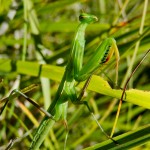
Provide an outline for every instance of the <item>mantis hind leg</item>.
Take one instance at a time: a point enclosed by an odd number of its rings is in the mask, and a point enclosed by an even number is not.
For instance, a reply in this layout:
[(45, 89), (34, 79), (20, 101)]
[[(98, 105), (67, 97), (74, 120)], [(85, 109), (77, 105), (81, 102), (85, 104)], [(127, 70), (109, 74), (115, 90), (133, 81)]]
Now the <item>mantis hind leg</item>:
[(117, 141), (116, 141), (106, 133), (97, 119), (91, 109), (87, 101), (81, 101), (82, 97), (83, 97), (86, 90), (86, 88), (87, 88), (92, 76), (90, 76), (85, 83), (78, 98), (76, 99), (71, 99), (72, 103), (76, 105), (85, 105), (88, 109), (93, 118), (102, 132), (107, 138), (113, 141), (113, 143), (116, 143), (114, 144), (119, 145)]
[(92, 111), (89, 106), (87, 101), (81, 101), (78, 99), (80, 101), (73, 101), (73, 104), (78, 105), (85, 105), (88, 109), (93, 118), (102, 132), (107, 138), (111, 140), (117, 145), (119, 145), (117, 141), (116, 141), (106, 133), (101, 125)]

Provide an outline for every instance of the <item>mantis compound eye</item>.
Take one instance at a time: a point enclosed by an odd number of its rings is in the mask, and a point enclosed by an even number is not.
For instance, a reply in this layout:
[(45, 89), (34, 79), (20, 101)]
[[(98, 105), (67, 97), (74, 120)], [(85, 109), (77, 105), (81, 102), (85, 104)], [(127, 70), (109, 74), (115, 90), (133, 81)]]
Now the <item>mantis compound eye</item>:
[(79, 20), (82, 22), (84, 20), (84, 16), (82, 14), (79, 16)]
[(79, 16), (79, 20), (84, 23), (88, 23), (88, 24), (98, 21), (98, 18), (96, 16), (84, 13), (83, 13)]

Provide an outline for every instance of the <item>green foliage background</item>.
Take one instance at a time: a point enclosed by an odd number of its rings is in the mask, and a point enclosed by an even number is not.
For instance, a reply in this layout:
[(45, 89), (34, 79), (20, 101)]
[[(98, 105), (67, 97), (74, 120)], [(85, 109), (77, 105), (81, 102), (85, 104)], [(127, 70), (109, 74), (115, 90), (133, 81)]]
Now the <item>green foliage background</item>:
[[(64, 67), (67, 62), (71, 45), (76, 28), (79, 23), (78, 16), (82, 11), (96, 15), (99, 19), (98, 22), (89, 26), (86, 31), (86, 44), (84, 62), (89, 62), (88, 58), (92, 55), (95, 49), (103, 39), (111, 36), (116, 39), (120, 54), (119, 71), (119, 90), (112, 90), (110, 85), (114, 88), (115, 69), (115, 59), (113, 58), (110, 63), (104, 66), (97, 74), (100, 78), (96, 76), (93, 80), (90, 87), (85, 100), (88, 100), (91, 107), (101, 123), (106, 132), (110, 134), (116, 114), (118, 100), (114, 99), (121, 97), (121, 89), (125, 83), (132, 70), (139, 62), (150, 47), (150, 6), (147, 0), (65, 0), (28, 0), (20, 1), (10, 0), (8, 1), (0, 0), (0, 77), (1, 81), (0, 86), (0, 98), (4, 97), (8, 95), (12, 89), (22, 89), (33, 84), (39, 84), (38, 88), (34, 89), (27, 93), (32, 98), (43, 107), (47, 108), (51, 100), (53, 100), (63, 73)], [(7, 108), (0, 118), (0, 148), (5, 148), (11, 139), (15, 140), (13, 148), (17, 150), (21, 149), (25, 150), (29, 147), (32, 137), (31, 133), (38, 125), (43, 116), (35, 107), (31, 105), (20, 96), (17, 99), (11, 100)], [(148, 55), (141, 66), (133, 77), (129, 85), (130, 89), (135, 88), (141, 90), (131, 94), (131, 101), (129, 101), (127, 92), (127, 102), (123, 103), (116, 131), (114, 136), (121, 135), (132, 130), (137, 130), (150, 123), (150, 113), (148, 109), (150, 106), (150, 55)], [(84, 106), (75, 106), (69, 102), (68, 115), (69, 135), (67, 143), (68, 149), (82, 149), (107, 140), (105, 136), (100, 131), (87, 110)], [(58, 121), (41, 147), (43, 149), (62, 149), (64, 144), (65, 130), (62, 121)], [(133, 146), (136, 150), (150, 149), (149, 137), (145, 140)], [(41, 70), (39, 64), (47, 64)], [(149, 136), (150, 130), (146, 130)], [(144, 131), (142, 136), (147, 135)], [(132, 97), (136, 99), (132, 102)], [(135, 55), (134, 59), (131, 58)]]

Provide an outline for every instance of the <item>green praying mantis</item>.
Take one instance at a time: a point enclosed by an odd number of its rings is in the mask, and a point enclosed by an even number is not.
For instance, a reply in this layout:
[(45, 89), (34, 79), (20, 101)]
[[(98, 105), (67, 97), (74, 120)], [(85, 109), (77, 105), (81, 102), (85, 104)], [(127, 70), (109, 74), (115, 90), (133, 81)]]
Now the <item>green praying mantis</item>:
[[(71, 100), (72, 103), (76, 105), (85, 105), (88, 109), (90, 113), (91, 114), (98, 125), (100, 129), (105, 135), (106, 137), (114, 142), (114, 144), (118, 145), (118, 142), (116, 141), (105, 132), (102, 127), (97, 120), (90, 108), (87, 102), (87, 101), (82, 100), (82, 98), (87, 87), (93, 74), (105, 64), (110, 60), (113, 55), (113, 53), (115, 54), (116, 62), (116, 82), (117, 84), (118, 74), (118, 73), (119, 52), (114, 38), (108, 38), (103, 41), (97, 48), (96, 50), (87, 63), (83, 65), (84, 48), (85, 44), (85, 30), (88, 25), (97, 21), (98, 20), (96, 16), (90, 14), (82, 13), (79, 17), (80, 23), (77, 28), (72, 45), (70, 53), (70, 56), (63, 76), (57, 91), (55, 98), (49, 107), (47, 111), (43, 111), (43, 109), (39, 109), (42, 111), (46, 114), (44, 118), (37, 129), (35, 133), (29, 149), (32, 150), (37, 150), (43, 142), (49, 131), (55, 123), (57, 121), (61, 119), (63, 119), (67, 129), (67, 123), (66, 119), (67, 115), (68, 100)], [(85, 81), (85, 83), (82, 89), (80, 94), (77, 93), (76, 87), (76, 83), (78, 83), (82, 82)], [(20, 94), (30, 101), (30, 99), (26, 95), (19, 92)], [(33, 103), (36, 107), (40, 108), (38, 105)], [(4, 109), (2, 109), (1, 114), (3, 110)], [(66, 138), (67, 140), (67, 135)]]
[[(73, 41), (69, 59), (65, 71), (54, 100), (48, 109), (48, 111), (51, 115), (51, 117), (50, 118), (46, 116), (45, 117), (38, 128), (34, 136), (33, 140), (31, 144), (30, 150), (33, 150), (38, 149), (44, 140), (48, 132), (55, 122), (56, 121), (58, 121), (61, 117), (66, 123), (66, 115), (67, 111), (68, 99), (70, 99), (73, 104), (80, 105), (82, 104), (86, 106), (98, 124), (98, 125), (102, 131), (108, 138), (112, 140), (116, 143), (113, 139), (106, 134), (94, 116), (88, 105), (87, 101), (81, 101), (83, 95), (86, 88), (87, 87), (93, 73), (104, 64), (109, 61), (115, 51), (116, 56), (117, 68), (118, 69), (119, 54), (118, 51), (115, 40), (113, 38), (109, 38), (102, 42), (93, 55), (89, 60), (90, 60), (88, 63), (83, 66), (82, 67), (83, 61), (84, 49), (85, 41), (84, 36), (87, 25), (96, 21), (97, 21), (97, 17), (89, 14), (82, 13), (79, 17), (80, 22), (81, 22), (78, 27)], [(81, 81), (86, 81), (81, 93), (78, 97), (75, 87), (77, 82), (83, 82)]]

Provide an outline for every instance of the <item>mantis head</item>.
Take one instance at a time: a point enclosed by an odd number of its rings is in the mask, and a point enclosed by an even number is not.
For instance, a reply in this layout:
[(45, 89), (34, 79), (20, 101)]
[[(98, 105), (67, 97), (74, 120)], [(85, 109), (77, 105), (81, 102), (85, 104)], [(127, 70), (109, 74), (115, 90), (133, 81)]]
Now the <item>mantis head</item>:
[(88, 23), (88, 24), (98, 21), (98, 18), (95, 16), (90, 14), (82, 13), (81, 13), (79, 17), (80, 22), (84, 23)]

